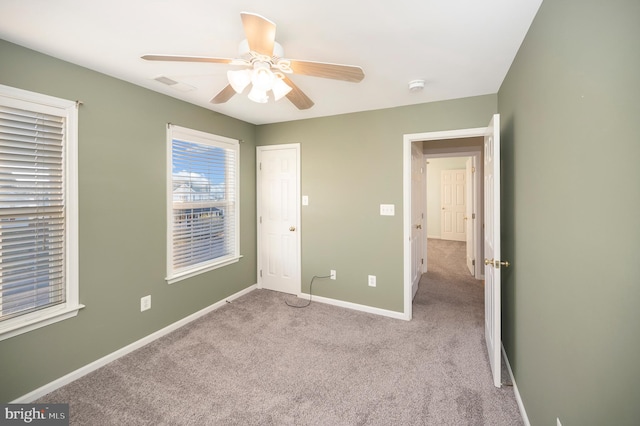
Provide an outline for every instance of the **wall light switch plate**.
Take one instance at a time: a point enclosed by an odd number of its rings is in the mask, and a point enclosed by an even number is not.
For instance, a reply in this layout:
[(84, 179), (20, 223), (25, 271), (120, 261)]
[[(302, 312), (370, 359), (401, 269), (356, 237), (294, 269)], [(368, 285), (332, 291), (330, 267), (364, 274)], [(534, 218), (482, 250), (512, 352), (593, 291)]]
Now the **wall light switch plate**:
[(380, 215), (383, 216), (394, 216), (395, 214), (395, 205), (393, 204), (380, 204)]
[(308, 206), (309, 204), (309, 197), (305, 195), (303, 196), (302, 197), (302, 205), (304, 206)]

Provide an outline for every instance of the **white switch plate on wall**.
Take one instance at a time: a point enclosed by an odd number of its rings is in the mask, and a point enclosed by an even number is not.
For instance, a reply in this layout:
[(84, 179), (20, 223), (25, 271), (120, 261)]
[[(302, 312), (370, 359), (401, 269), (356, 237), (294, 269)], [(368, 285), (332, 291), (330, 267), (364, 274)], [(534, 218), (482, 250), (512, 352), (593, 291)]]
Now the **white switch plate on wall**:
[(309, 205), (309, 197), (305, 195), (303, 195), (302, 198), (302, 205), (305, 206)]
[(394, 216), (395, 214), (395, 205), (393, 204), (380, 204), (380, 215), (383, 216)]

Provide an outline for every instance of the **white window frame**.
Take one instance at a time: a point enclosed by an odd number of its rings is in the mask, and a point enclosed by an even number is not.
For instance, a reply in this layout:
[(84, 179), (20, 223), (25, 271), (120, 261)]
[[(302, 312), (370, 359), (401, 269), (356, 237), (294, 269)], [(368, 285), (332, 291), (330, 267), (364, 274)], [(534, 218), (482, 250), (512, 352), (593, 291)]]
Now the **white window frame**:
[[(167, 251), (166, 264), (167, 272), (166, 281), (170, 284), (237, 262), (241, 259), (239, 243), (240, 239), (240, 191), (240, 163), (239, 140), (229, 138), (171, 124), (167, 125), (167, 186)], [(230, 255), (206, 261), (177, 270), (173, 269), (173, 143), (174, 139), (212, 146), (235, 151), (235, 173), (233, 179), (235, 185), (231, 188), (234, 192), (233, 202), (235, 206), (234, 211), (234, 240), (231, 245), (233, 251)]]
[(65, 274), (65, 302), (60, 304), (21, 315), (0, 322), (0, 340), (2, 340), (76, 316), (79, 310), (85, 307), (79, 301), (78, 228), (78, 121), (77, 102), (67, 100), (11, 87), (0, 85), (0, 102), (7, 106), (57, 115), (65, 118), (65, 139), (63, 143), (63, 161), (65, 200), (65, 250), (64, 254)]

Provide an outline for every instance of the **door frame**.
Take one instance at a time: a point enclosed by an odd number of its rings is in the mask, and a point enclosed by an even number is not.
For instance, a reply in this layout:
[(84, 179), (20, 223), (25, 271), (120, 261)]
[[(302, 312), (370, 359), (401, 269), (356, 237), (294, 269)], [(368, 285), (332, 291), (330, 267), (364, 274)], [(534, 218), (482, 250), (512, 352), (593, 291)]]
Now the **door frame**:
[(256, 147), (256, 218), (257, 240), (257, 288), (262, 289), (262, 278), (260, 272), (262, 269), (262, 236), (260, 219), (262, 215), (261, 186), (262, 183), (260, 170), (263, 151), (287, 149), (295, 149), (296, 153), (296, 184), (297, 190), (296, 195), (296, 223), (295, 225), (297, 232), (295, 232), (297, 252), (297, 267), (296, 276), (298, 280), (296, 295), (300, 298), (302, 294), (301, 281), (301, 234), (302, 230), (301, 225), (301, 171), (300, 167), (301, 163), (300, 147), (300, 143), (293, 143), (289, 144), (267, 145)]
[[(482, 174), (483, 170), (482, 161), (482, 147), (478, 147), (477, 150), (466, 148), (452, 148), (447, 152), (444, 146), (442, 150), (435, 153), (424, 153), (425, 162), (433, 158), (471, 157), (475, 159), (477, 169), (473, 178), (473, 189), (476, 200), (475, 204), (477, 221), (474, 227), (474, 249), (476, 264), (474, 277), (479, 280), (485, 279), (483, 269), (479, 267), (479, 260), (483, 255), (483, 247), (482, 228), (480, 225), (483, 221), (483, 211), (478, 200), (482, 200), (482, 189), (483, 183)], [(427, 239), (425, 239), (425, 245), (423, 249), (425, 261), (424, 273), (428, 271), (428, 248)], [(425, 210), (428, 210), (428, 201), (425, 197)], [(429, 218), (428, 215), (424, 218), (428, 222)], [(448, 138), (452, 140), (458, 138)]]
[(411, 259), (411, 226), (412, 222), (411, 213), (411, 144), (415, 142), (456, 139), (472, 137), (484, 137), (487, 127), (484, 127), (453, 130), (407, 134), (403, 135), (403, 272), (404, 294), (404, 308), (402, 318), (406, 320), (411, 320), (412, 316), (412, 294)]

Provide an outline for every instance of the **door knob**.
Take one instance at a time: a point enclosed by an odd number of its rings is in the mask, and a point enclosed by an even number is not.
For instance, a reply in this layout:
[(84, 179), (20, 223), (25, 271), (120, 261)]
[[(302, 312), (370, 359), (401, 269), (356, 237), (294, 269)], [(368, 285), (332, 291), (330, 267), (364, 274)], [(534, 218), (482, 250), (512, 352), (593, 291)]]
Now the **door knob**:
[(294, 231), (296, 230), (295, 226), (292, 226), (288, 229), (293, 232)]
[(422, 228), (421, 224), (417, 224), (419, 225), (416, 225), (416, 229), (422, 229)]
[(506, 261), (502, 261), (491, 259), (485, 259), (484, 261), (485, 265), (492, 265), (496, 268), (504, 267), (507, 268), (510, 266), (510, 262)]

